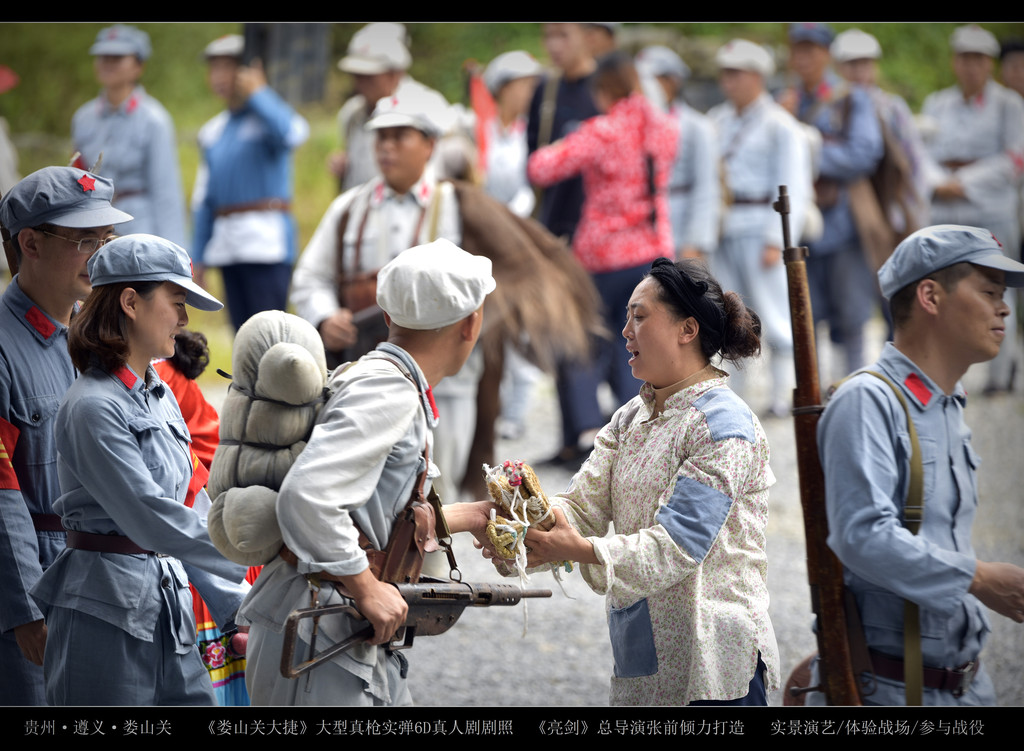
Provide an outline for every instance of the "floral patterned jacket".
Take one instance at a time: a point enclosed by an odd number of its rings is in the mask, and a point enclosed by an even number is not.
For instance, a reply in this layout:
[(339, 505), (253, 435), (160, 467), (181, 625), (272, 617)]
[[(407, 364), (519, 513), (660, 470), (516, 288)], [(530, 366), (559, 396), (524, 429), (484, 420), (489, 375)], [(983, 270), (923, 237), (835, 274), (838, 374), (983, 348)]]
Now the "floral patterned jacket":
[(667, 398), (663, 412), (652, 418), (655, 392), (647, 383), (638, 396), (619, 409), (597, 438), (593, 452), (564, 494), (554, 497), (572, 523), (593, 543), (600, 565), (584, 565), (580, 571), (593, 590), (608, 597), (610, 635), (615, 663), (610, 696), (613, 704), (683, 704), (702, 699), (728, 700), (746, 695), (760, 655), (767, 667), (766, 691), (779, 687), (778, 647), (768, 613), (766, 538), (768, 488), (776, 481), (769, 465), (769, 448), (762, 427), (747, 405), (728, 388), (726, 374), (720, 376), (686, 388)]

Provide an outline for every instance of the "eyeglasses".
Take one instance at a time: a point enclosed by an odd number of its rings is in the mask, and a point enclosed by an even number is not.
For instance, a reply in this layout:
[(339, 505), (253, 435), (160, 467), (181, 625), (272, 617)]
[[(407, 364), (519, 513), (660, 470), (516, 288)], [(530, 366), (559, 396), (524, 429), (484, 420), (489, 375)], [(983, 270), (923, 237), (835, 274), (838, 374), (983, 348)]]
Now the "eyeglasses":
[(61, 239), (77, 246), (78, 253), (90, 254), (94, 252), (104, 245), (117, 238), (114, 234), (101, 238), (90, 237), (77, 240), (60, 235), (44, 230), (37, 230), (44, 234), (56, 238)]

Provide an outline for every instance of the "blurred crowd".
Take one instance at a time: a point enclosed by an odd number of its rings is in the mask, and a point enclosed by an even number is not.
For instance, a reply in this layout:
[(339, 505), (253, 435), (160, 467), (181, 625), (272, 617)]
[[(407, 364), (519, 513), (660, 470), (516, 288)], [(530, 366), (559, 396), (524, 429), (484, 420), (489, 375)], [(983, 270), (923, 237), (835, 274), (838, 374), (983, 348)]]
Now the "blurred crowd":
[[(658, 258), (703, 260), (725, 290), (737, 291), (757, 315), (763, 336), (766, 381), (755, 403), (750, 374), (729, 364), (732, 386), (764, 418), (789, 415), (794, 382), (793, 343), (784, 254), (787, 238), (774, 203), (784, 185), (791, 203), (788, 240), (808, 248), (807, 269), (817, 334), (838, 353), (822, 378), (829, 383), (868, 364), (865, 329), (876, 316), (890, 323), (875, 274), (901, 239), (929, 224), (958, 224), (988, 229), (1010, 258), (1021, 259), (1024, 155), (1024, 40), (999, 39), (978, 24), (957, 27), (948, 41), (955, 86), (929, 94), (916, 114), (900, 96), (879, 86), (883, 50), (875, 36), (853, 27), (838, 34), (825, 23), (791, 23), (785, 55), (746, 38), (729, 39), (714, 52), (719, 101), (706, 109), (692, 104), (690, 68), (678, 50), (661, 43), (630, 49), (620, 43), (621, 23), (539, 23), (546, 62), (521, 49), (503, 50), (487, 63), (467, 65), (468, 101), (455, 103), (413, 77), (410, 29), (399, 23), (370, 23), (354, 34), (339, 64), (354, 89), (337, 114), (337, 146), (326, 163), (339, 189), (304, 248), (300, 246), (294, 212), (294, 151), (310, 137), (310, 124), (272, 85), (241, 34), (212, 39), (204, 50), (209, 86), (225, 105), (197, 134), (201, 160), (189, 203), (182, 181), (173, 119), (141, 83), (152, 48), (146, 32), (121, 24), (101, 30), (90, 50), (101, 93), (77, 109), (72, 120), (73, 165), (113, 183), (111, 204), (130, 217), (116, 232), (155, 235), (188, 250), (197, 284), (205, 286), (205, 269), (218, 269), (233, 329), (265, 310), (289, 310), (317, 328), (332, 368), (366, 354), (387, 336), (376, 298), (376, 273), (405, 249), (443, 239), (493, 261), (497, 286), (479, 342), (458, 374), (445, 379), (432, 395), (444, 416), (431, 457), (445, 472), (437, 483), (446, 499), (487, 496), (476, 468), (493, 461), (494, 438), (522, 436), (532, 388), (544, 370), (554, 375), (561, 417), (561, 448), (544, 463), (573, 469), (582, 465), (607, 418), (640, 389), (619, 336), (631, 295)], [(1021, 354), (1017, 297), (1011, 297), (1005, 346), (987, 368), (986, 393), (1013, 391)], [(0, 194), (18, 182), (17, 154), (0, 119)], [(16, 73), (0, 65), (0, 93), (17, 84)]]
[[(652, 184), (662, 205), (652, 254), (704, 258), (725, 286), (740, 291), (761, 316), (767, 338), (772, 387), (762, 414), (786, 414), (791, 365), (778, 216), (770, 209), (779, 185), (787, 185), (794, 204), (792, 239), (812, 248), (809, 264), (816, 317), (844, 356), (835, 363), (835, 378), (862, 365), (864, 325), (880, 307), (873, 274), (897, 242), (913, 230), (932, 223), (957, 222), (990, 228), (1013, 256), (1020, 256), (1019, 180), (1024, 139), (1018, 96), (1024, 91), (1024, 40), (1001, 40), (975, 24), (957, 28), (949, 41), (956, 86), (929, 96), (918, 114), (901, 97), (878, 86), (883, 53), (877, 39), (857, 28), (836, 35), (826, 23), (791, 23), (787, 56), (745, 39), (729, 41), (714, 56), (721, 102), (705, 112), (687, 102), (691, 71), (678, 51), (660, 43), (632, 50), (636, 89), (648, 109), (671, 120), (679, 134), (667, 184)], [(289, 203), (292, 200), (292, 152), (308, 138), (309, 124), (269, 86), (260, 61), (249, 59), (243, 35), (214, 39), (205, 50), (210, 87), (227, 107), (200, 131), (201, 165), (192, 191), (191, 218), (185, 205), (172, 119), (141, 83), (147, 60), (152, 54), (149, 36), (123, 24), (104, 29), (91, 49), (101, 94), (75, 111), (71, 139), (81, 168), (92, 168), (116, 183), (115, 204), (136, 218), (124, 232), (150, 232), (177, 242), (191, 251), (200, 281), (207, 265), (223, 274), (232, 325), (236, 328), (259, 309), (285, 309), (291, 304), (319, 327), (320, 313), (306, 313), (299, 291), (288, 292), (300, 249)], [(430, 167), (437, 177), (474, 181), (519, 216), (531, 216), (566, 241), (603, 286), (602, 300), (618, 307), (607, 286), (632, 289), (632, 282), (605, 276), (650, 259), (626, 257), (615, 243), (600, 267), (593, 265), (594, 201), (603, 216), (629, 210), (615, 203), (626, 199), (609, 181), (608, 163), (626, 159), (618, 143), (587, 178), (574, 164), (569, 179), (545, 180), (527, 161), (541, 147), (563, 139), (617, 103), (593, 87), (599, 60), (621, 49), (622, 23), (541, 23), (546, 65), (524, 50), (503, 51), (486, 64), (468, 64), (469, 102), (456, 104), (409, 76), (411, 33), (402, 23), (371, 23), (355, 33), (338, 67), (350, 77), (354, 93), (338, 111), (338, 145), (327, 164), (342, 193), (366, 183), (380, 173), (375, 144), (379, 130), (365, 127), (379, 101), (393, 96), (415, 97), (438, 131), (432, 134)], [(599, 363), (586, 376), (583, 398), (565, 410), (580, 414), (566, 427), (564, 460), (577, 457), (572, 434), (584, 437), (601, 419), (590, 396), (594, 383), (605, 379), (619, 402), (636, 390), (627, 372)], [(513, 435), (535, 375), (510, 349), (502, 429)], [(1018, 351), (1006, 346), (987, 386), (991, 392), (1012, 389)], [(19, 177), (6, 123), (0, 123), (0, 192)], [(0, 68), (0, 92), (17, 85), (17, 73)], [(593, 205), (578, 235), (585, 189)], [(564, 382), (563, 397), (581, 390)]]

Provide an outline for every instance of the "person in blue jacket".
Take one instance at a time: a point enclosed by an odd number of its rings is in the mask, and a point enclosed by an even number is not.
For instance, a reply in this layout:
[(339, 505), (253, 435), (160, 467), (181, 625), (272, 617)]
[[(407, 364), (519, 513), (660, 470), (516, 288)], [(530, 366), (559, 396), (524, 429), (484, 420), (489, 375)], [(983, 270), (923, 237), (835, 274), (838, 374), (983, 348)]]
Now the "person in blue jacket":
[(161, 382), (150, 362), (174, 354), (175, 336), (188, 322), (186, 305), (213, 311), (223, 306), (193, 281), (190, 258), (183, 248), (156, 236), (137, 234), (120, 237), (103, 246), (88, 262), (93, 290), (70, 325), (67, 347), (79, 377), (70, 387), (56, 414), (57, 470), (61, 493), (52, 505), (67, 532), (67, 545), (30, 591), (45, 617), (48, 634), (43, 662), (47, 702), (52, 705), (215, 705), (213, 689), (198, 651), (189, 582), (193, 583), (222, 629), (229, 628), (248, 588), (243, 582), (247, 568), (228, 561), (210, 541), (204, 518), (211, 501), (193, 473), (195, 459), (186, 425), (172, 391)]
[(830, 46), (835, 37), (832, 29), (824, 23), (794, 23), (789, 26), (790, 67), (799, 79), (799, 87), (784, 93), (782, 103), (802, 122), (816, 129), (820, 135), (820, 146), (813, 155), (816, 170), (815, 195), (824, 222), (821, 237), (810, 243), (807, 270), (815, 322), (827, 322), (832, 343), (840, 347), (844, 357), (837, 375), (843, 375), (865, 365), (864, 329), (877, 307), (876, 283), (865, 250), (851, 198), (850, 186), (874, 173), (884, 153), (884, 145), (877, 113), (868, 93), (845, 83), (831, 68)]
[(223, 279), (227, 308), (235, 330), (255, 313), (270, 309), (285, 310), (292, 266), (297, 256), (296, 224), (290, 210), (293, 190), (292, 153), (309, 135), (308, 123), (268, 85), (260, 63), (243, 64), (244, 41), (240, 35), (230, 35), (213, 40), (205, 49), (209, 83), (215, 94), (227, 102), (227, 108), (203, 125), (198, 136), (202, 159), (193, 192), (194, 228), (193, 259), (197, 267), (197, 279), (202, 286), (204, 267), (219, 267)]

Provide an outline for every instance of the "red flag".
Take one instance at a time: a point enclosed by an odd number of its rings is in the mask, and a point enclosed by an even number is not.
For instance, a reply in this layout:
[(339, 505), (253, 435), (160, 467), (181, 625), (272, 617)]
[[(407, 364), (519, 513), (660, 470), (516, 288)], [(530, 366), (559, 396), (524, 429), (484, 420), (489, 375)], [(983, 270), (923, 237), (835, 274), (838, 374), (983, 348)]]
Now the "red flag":
[(476, 116), (476, 139), (478, 155), (478, 166), (482, 173), (486, 167), (487, 141), (487, 132), (489, 123), (497, 116), (496, 102), (484, 83), (482, 76), (479, 72), (474, 70), (470, 73), (469, 86), (469, 96), (471, 106)]

